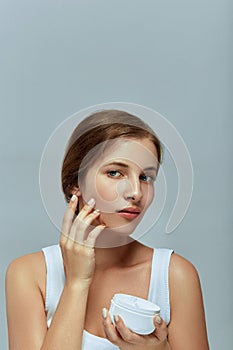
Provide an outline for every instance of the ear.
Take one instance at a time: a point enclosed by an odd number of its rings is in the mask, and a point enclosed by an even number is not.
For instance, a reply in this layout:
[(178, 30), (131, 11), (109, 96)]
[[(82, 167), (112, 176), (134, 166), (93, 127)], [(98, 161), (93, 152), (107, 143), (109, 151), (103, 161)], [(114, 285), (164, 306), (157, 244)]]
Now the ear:
[(81, 192), (79, 186), (78, 187), (74, 186), (71, 191), (72, 195), (74, 194), (79, 197), (80, 195), (81, 197)]

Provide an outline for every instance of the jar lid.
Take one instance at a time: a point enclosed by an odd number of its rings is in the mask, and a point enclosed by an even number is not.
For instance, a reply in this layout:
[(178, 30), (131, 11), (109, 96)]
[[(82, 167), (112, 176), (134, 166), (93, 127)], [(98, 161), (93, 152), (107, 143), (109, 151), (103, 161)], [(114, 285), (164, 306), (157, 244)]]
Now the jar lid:
[(115, 304), (120, 306), (131, 311), (138, 312), (143, 313), (141, 314), (152, 316), (156, 314), (160, 313), (160, 307), (157, 305), (145, 299), (130, 295), (118, 293), (114, 295), (113, 300)]

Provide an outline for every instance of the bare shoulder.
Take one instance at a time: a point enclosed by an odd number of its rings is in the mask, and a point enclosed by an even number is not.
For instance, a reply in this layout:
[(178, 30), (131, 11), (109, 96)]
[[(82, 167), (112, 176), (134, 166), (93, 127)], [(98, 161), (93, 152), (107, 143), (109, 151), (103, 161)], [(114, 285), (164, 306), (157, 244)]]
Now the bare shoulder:
[(29, 254), (24, 255), (13, 260), (9, 265), (7, 269), (7, 274), (15, 273), (21, 271), (25, 273), (33, 273), (41, 269), (43, 265), (45, 269), (45, 264), (44, 255), (42, 251), (41, 252), (37, 252)]
[(38, 252), (36, 253), (28, 254), (13, 260), (9, 265), (6, 274), (6, 307), (8, 328), (9, 340), (9, 349), (40, 349), (47, 329), (45, 305), (46, 267), (43, 252)]
[(36, 285), (41, 289), (44, 289), (45, 285), (46, 268), (44, 256), (43, 251), (37, 252), (25, 255), (15, 259), (10, 263), (7, 269), (6, 274), (6, 284), (10, 284), (12, 286), (16, 286), (24, 285), (28, 283)]
[(198, 272), (196, 268), (190, 261), (179, 255), (175, 253), (174, 252), (171, 256), (169, 274), (170, 272), (170, 283), (175, 287), (177, 283), (199, 283), (199, 279)]
[(203, 350), (209, 350), (205, 319), (204, 309), (201, 286), (198, 271), (192, 263), (180, 255), (173, 253), (171, 257), (169, 273), (171, 320), (169, 326), (169, 341), (172, 349), (187, 350), (187, 349), (192, 350), (196, 349)]
[(174, 305), (178, 306), (181, 302), (184, 306), (184, 300), (186, 299), (193, 300), (198, 299), (198, 303), (202, 303), (201, 298), (202, 300), (202, 295), (200, 281), (198, 272), (195, 266), (189, 261), (183, 257), (177, 254), (173, 253), (171, 257), (169, 273), (170, 296), (171, 298), (171, 309)]

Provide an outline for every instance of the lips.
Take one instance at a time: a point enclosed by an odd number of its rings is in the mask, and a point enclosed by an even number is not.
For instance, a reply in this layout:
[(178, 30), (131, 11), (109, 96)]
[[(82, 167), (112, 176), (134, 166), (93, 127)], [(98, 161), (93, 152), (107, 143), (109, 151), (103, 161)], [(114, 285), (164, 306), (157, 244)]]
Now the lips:
[(127, 207), (121, 210), (117, 211), (119, 215), (127, 219), (133, 219), (137, 217), (140, 213), (141, 212), (139, 208), (135, 207)]
[(119, 212), (120, 212), (135, 213), (140, 214), (140, 209), (136, 207), (127, 207), (123, 209), (118, 211)]

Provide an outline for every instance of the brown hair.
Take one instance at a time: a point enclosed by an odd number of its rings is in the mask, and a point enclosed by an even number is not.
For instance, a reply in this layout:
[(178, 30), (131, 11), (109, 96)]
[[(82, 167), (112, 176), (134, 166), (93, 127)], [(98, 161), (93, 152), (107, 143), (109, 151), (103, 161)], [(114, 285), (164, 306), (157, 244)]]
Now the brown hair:
[[(157, 151), (159, 165), (162, 160), (162, 146), (157, 136), (151, 128), (139, 118), (124, 111), (116, 110), (105, 110), (94, 113), (86, 118), (76, 127), (71, 136), (68, 143), (63, 161), (61, 174), (62, 182), (62, 188), (67, 202), (69, 202), (72, 192), (73, 187), (78, 185), (78, 175), (80, 171), (80, 165), (87, 154), (91, 154), (91, 150), (96, 146), (106, 141), (119, 138), (129, 138), (138, 139), (147, 138), (153, 142)], [(91, 161), (90, 156), (88, 161)]]

